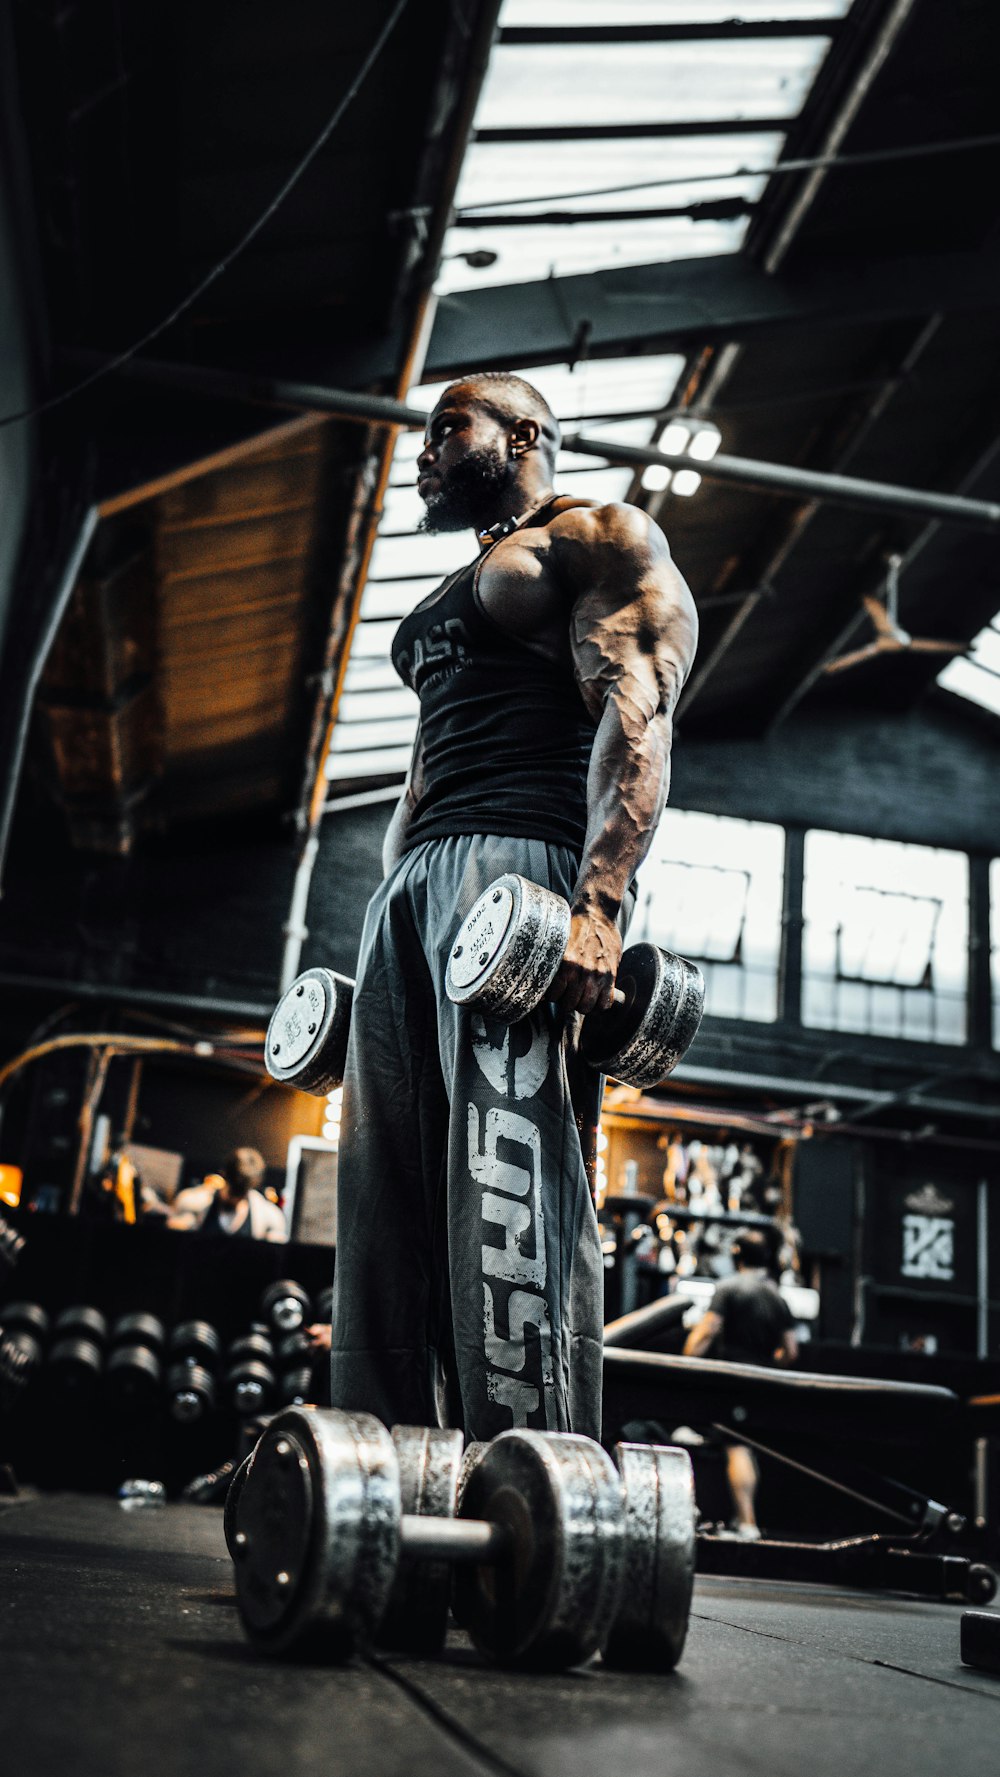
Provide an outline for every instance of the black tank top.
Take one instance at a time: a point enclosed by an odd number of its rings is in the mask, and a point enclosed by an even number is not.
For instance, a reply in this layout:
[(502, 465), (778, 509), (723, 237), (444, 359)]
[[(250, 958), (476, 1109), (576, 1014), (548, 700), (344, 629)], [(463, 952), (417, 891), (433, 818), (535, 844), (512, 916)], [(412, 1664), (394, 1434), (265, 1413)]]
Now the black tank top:
[(406, 850), (432, 838), (479, 833), (540, 839), (582, 851), (586, 832), (586, 779), (596, 730), (570, 669), (541, 657), (499, 627), (482, 608), (477, 583), (481, 558), (447, 579), (400, 623), (392, 645), (392, 662), (402, 681), (416, 691), (420, 700), (425, 788), (407, 833)]

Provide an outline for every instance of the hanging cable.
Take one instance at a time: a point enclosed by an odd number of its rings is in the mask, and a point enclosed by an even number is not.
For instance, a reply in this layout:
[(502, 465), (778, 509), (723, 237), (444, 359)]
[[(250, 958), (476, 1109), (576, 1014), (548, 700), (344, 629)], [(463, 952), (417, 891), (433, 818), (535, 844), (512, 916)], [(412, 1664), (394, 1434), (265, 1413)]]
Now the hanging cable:
[(349, 87), (325, 125), (268, 205), (231, 249), (164, 318), (131, 344), (71, 387), (31, 407), (0, 417), (0, 429), (30, 419), (63, 405), (127, 363), (145, 347), (168, 330), (233, 263), (273, 217), (332, 136), (375, 65), (406, 7), (408, 0), (398, 1)]
[(474, 218), (478, 213), (534, 204), (574, 201), (586, 198), (616, 195), (668, 186), (683, 186), (708, 183), (713, 184), (758, 177), (771, 178), (778, 175), (815, 170), (843, 170), (1000, 145), (1000, 133), (938, 143), (917, 144), (882, 150), (874, 150), (852, 155), (794, 159), (759, 168), (741, 168), (733, 171), (679, 175), (570, 192), (502, 199), (463, 207), (456, 213), (461, 217)]

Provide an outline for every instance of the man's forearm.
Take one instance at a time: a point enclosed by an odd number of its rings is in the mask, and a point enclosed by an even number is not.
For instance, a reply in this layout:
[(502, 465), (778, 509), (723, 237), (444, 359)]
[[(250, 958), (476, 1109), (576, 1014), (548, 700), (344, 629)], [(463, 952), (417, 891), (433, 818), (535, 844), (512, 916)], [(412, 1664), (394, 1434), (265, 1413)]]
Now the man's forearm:
[(574, 912), (596, 912), (615, 920), (629, 884), (648, 851), (667, 798), (670, 770), (671, 724), (667, 715), (649, 719), (614, 696), (608, 698), (595, 739), (587, 785), (588, 817), (584, 851), (573, 899)]

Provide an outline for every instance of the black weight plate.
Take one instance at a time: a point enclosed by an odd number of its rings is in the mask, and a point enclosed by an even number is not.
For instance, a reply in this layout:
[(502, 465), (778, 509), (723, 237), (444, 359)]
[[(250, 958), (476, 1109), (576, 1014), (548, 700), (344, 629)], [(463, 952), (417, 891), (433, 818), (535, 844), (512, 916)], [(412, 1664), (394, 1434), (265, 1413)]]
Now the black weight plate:
[(166, 1388), (170, 1401), (170, 1412), (175, 1421), (182, 1424), (196, 1423), (214, 1408), (216, 1396), (215, 1383), (211, 1373), (202, 1366), (194, 1363), (183, 1363), (172, 1367), (167, 1373)]
[(120, 1400), (137, 1407), (149, 1404), (159, 1392), (162, 1375), (162, 1367), (156, 1354), (145, 1345), (124, 1344), (115, 1347), (108, 1359), (105, 1374), (107, 1385)]
[(54, 1336), (59, 1339), (70, 1336), (76, 1336), (102, 1347), (107, 1341), (108, 1328), (106, 1317), (99, 1309), (86, 1305), (69, 1307), (60, 1312), (54, 1323)]
[(370, 1646), (390, 1590), (398, 1553), (400, 1508), (398, 1463), (387, 1431), (371, 1416), (290, 1407), (276, 1416), (260, 1439), (238, 1495), (238, 1528), (234, 1533), (236, 1586), (240, 1612), (249, 1637), (261, 1648), (277, 1653), (321, 1649), (329, 1659), (347, 1659), (356, 1646)]
[(275, 1386), (274, 1371), (265, 1363), (247, 1358), (234, 1366), (226, 1375), (225, 1382), (228, 1399), (235, 1411), (241, 1415), (250, 1415), (266, 1411), (273, 1397)]
[(687, 1632), (695, 1569), (695, 1505), (691, 1459), (686, 1449), (632, 1444), (617, 1444), (614, 1453), (625, 1493), (625, 1564), (621, 1600), (604, 1652), (605, 1663), (618, 1669), (671, 1671), (681, 1656)]
[(165, 1329), (162, 1322), (154, 1315), (142, 1311), (120, 1316), (113, 1325), (111, 1337), (113, 1345), (145, 1346), (155, 1352), (161, 1351), (165, 1341)]
[(286, 1335), (299, 1330), (308, 1318), (309, 1310), (309, 1298), (303, 1287), (293, 1280), (283, 1279), (272, 1284), (265, 1290), (261, 1299), (261, 1315), (279, 1332)]
[(21, 1330), (32, 1333), (44, 1341), (49, 1329), (49, 1315), (38, 1303), (17, 1301), (5, 1305), (0, 1312), (0, 1326), (3, 1330), (12, 1332)]
[(236, 1538), (239, 1532), (239, 1509), (244, 1485), (253, 1460), (254, 1452), (252, 1449), (235, 1470), (227, 1492), (224, 1509), (224, 1534), (228, 1551), (233, 1560), (237, 1559), (238, 1553)]
[(232, 1342), (227, 1353), (227, 1363), (231, 1365), (244, 1360), (248, 1360), (272, 1363), (274, 1358), (274, 1346), (269, 1334), (251, 1332), (236, 1339)]
[(61, 1391), (75, 1395), (85, 1395), (94, 1389), (102, 1373), (103, 1355), (100, 1346), (88, 1339), (77, 1336), (67, 1336), (56, 1340), (50, 1350), (48, 1364), (49, 1372)]
[(502, 1664), (538, 1670), (561, 1670), (587, 1661), (608, 1637), (618, 1603), (624, 1552), (624, 1502), (618, 1475), (607, 1453), (590, 1440), (566, 1434), (513, 1431), (500, 1434), (484, 1450), (467, 1476), (457, 1516), (502, 1525), (509, 1537), (508, 1555), (496, 1565), (459, 1567), (454, 1574), (456, 1614), (482, 1652)]
[(281, 1369), (302, 1368), (311, 1363), (314, 1349), (311, 1341), (304, 1331), (300, 1330), (283, 1337), (278, 1343), (276, 1349), (277, 1363)]
[(628, 947), (622, 955), (615, 983), (626, 999), (605, 1011), (592, 1012), (585, 1018), (581, 1033), (581, 1051), (589, 1064), (603, 1073), (642, 1089), (657, 1084), (673, 1070), (697, 1034), (704, 1007), (704, 979), (695, 965), (646, 941)]
[(219, 1332), (208, 1322), (199, 1318), (176, 1324), (169, 1335), (168, 1350), (171, 1358), (176, 1360), (191, 1359), (211, 1368), (218, 1359), (222, 1350), (222, 1343)]
[[(416, 1559), (403, 1552), (386, 1612), (379, 1629), (378, 1643), (387, 1649), (402, 1650), (430, 1658), (440, 1653), (446, 1635), (451, 1589), (451, 1568), (446, 1562)], [(464, 1439), (461, 1432), (448, 1429), (395, 1426), (391, 1433), (399, 1464), (402, 1510), (404, 1514), (450, 1519), (455, 1515)]]
[(309, 1402), (312, 1391), (312, 1367), (309, 1365), (286, 1371), (279, 1380), (278, 1392), (281, 1403), (289, 1405), (301, 1405)]

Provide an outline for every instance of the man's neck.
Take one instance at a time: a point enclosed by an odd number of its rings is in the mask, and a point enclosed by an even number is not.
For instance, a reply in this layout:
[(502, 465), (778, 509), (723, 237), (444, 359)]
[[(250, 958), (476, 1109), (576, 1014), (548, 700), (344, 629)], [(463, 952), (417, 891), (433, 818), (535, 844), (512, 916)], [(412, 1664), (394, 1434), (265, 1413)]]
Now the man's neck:
[(509, 490), (505, 490), (494, 506), (491, 517), (484, 523), (476, 526), (476, 536), (481, 550), (488, 550), (498, 539), (496, 532), (504, 526), (513, 527), (527, 517), (544, 506), (555, 497), (553, 488), (546, 483), (532, 488), (516, 485)]

